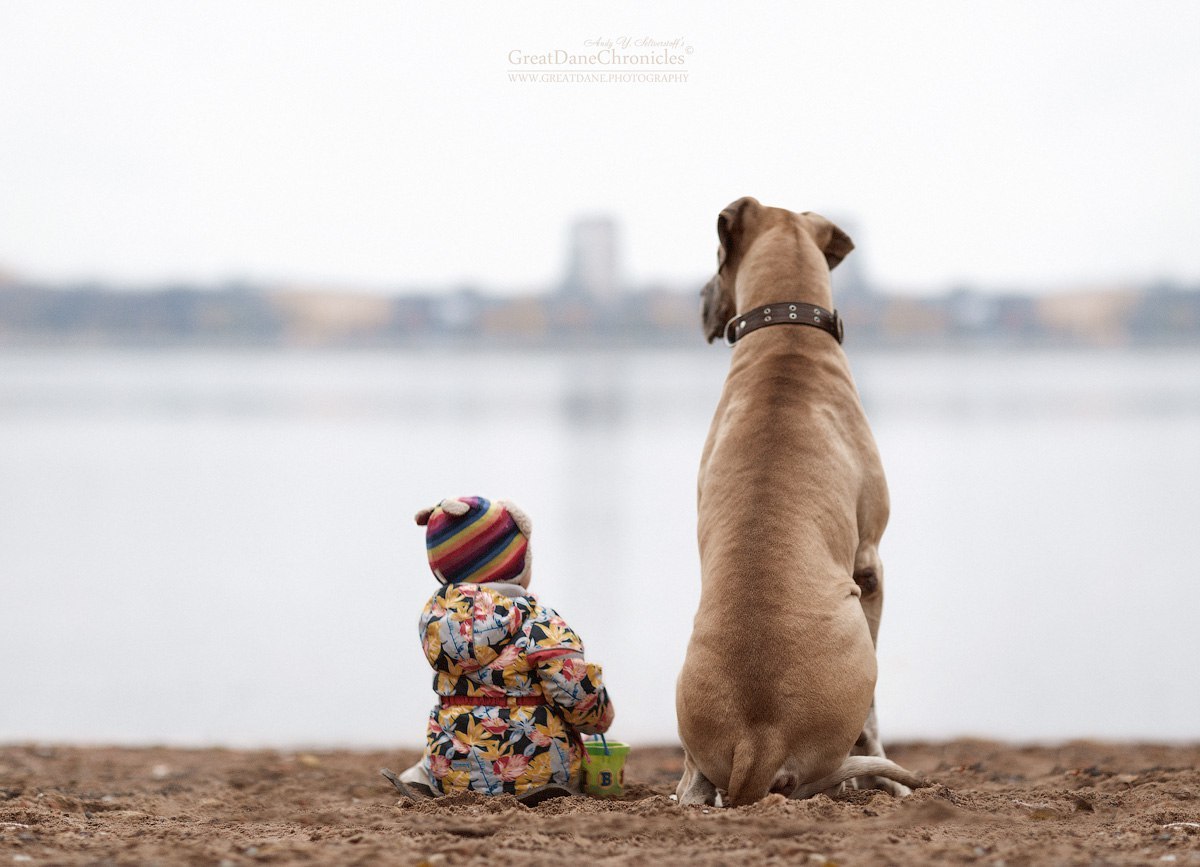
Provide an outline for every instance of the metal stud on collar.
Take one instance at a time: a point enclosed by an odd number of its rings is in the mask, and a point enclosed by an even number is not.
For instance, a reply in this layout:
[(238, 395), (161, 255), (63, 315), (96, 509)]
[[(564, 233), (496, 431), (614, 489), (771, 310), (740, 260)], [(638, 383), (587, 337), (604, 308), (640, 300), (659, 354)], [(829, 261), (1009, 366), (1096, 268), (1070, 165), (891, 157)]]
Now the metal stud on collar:
[[(760, 328), (775, 324), (798, 324), (816, 327), (829, 333), (839, 344), (843, 342), (844, 324), (836, 310), (830, 311), (813, 304), (793, 304), (786, 302), (780, 302), (771, 306), (761, 307), (733, 317), (727, 321), (723, 335), (725, 344), (730, 347), (747, 334)], [(775, 307), (782, 308), (786, 304), (788, 312), (787, 319), (774, 315)], [(801, 319), (797, 311), (802, 308), (811, 311), (811, 322), (807, 317)]]

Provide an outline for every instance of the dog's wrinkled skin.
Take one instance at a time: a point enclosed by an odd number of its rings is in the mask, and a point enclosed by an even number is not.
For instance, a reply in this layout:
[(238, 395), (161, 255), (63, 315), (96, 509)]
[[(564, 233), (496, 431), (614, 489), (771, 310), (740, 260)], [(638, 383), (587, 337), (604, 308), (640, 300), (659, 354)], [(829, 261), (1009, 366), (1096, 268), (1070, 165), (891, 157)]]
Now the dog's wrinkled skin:
[[(687, 757), (676, 795), (681, 803), (716, 803), (718, 789), (726, 791), (725, 805), (749, 804), (774, 791), (805, 798), (855, 778), (903, 796), (924, 781), (885, 759), (872, 708), (876, 671), (875, 645), (884, 593), (878, 547), (890, 510), (882, 466), (841, 347), (831, 335), (814, 327), (782, 325), (758, 330), (734, 345), (729, 372), (702, 456), (697, 490), (702, 583), (700, 604), (677, 689), (677, 716)], [(748, 196), (731, 204), (718, 217), (719, 271), (703, 291), (703, 324), (708, 341), (721, 337), (728, 318), (765, 304), (798, 300), (831, 309), (830, 271), (854, 248), (850, 238), (820, 215), (766, 207)]]

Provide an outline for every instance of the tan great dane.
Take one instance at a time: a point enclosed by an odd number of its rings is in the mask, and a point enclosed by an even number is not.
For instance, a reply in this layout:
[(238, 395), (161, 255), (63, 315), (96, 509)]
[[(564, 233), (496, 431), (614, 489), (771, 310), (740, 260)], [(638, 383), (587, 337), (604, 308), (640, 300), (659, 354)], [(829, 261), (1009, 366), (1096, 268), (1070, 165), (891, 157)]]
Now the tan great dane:
[(702, 579), (700, 604), (677, 689), (678, 730), (686, 752), (684, 773), (676, 792), (680, 803), (715, 803), (721, 788), (727, 806), (751, 803), (774, 791), (805, 798), (856, 777), (902, 796), (924, 781), (884, 757), (872, 707), (876, 675), (875, 643), (881, 614), (883, 586), (878, 546), (890, 512), (884, 472), (840, 343), (840, 321), (832, 310), (830, 272), (854, 247), (845, 233), (820, 215), (767, 207), (747, 196), (731, 204), (718, 216), (719, 270), (704, 290), (703, 321), (708, 341), (723, 335), (733, 343), (731, 366), (702, 455), (698, 486), (698, 531)]

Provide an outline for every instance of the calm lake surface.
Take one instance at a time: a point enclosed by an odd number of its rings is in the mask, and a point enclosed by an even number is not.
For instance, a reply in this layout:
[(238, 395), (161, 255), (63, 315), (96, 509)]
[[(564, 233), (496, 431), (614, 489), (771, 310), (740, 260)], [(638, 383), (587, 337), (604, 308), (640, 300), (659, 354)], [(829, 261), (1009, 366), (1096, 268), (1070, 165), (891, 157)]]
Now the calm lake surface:
[[(729, 360), (725, 349), (578, 353), (434, 352), (4, 351), (0, 362), (0, 740), (311, 745), (419, 744), (433, 692), (416, 633), (416, 616), (435, 586), (412, 513), (446, 496), (476, 493), (517, 501), (534, 519), (534, 589), (585, 637), (589, 657), (602, 663), (619, 712), (613, 735), (639, 744), (674, 740), (673, 690), (698, 596), (694, 490), (698, 457)], [(888, 596), (880, 646), (879, 711), (884, 740), (972, 734), (1017, 739), (1112, 738), (1200, 739), (1200, 598), (1195, 553), (1200, 516), (1200, 351), (855, 353), (850, 359), (888, 471), (894, 514), (883, 544)]]

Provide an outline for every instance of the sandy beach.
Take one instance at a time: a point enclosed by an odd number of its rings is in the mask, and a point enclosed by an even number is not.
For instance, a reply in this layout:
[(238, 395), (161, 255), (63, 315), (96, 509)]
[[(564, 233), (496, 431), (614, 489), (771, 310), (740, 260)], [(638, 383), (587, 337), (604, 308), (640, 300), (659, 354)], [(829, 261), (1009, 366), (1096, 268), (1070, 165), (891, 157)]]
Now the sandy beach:
[(460, 796), (423, 804), (401, 800), (377, 772), (380, 767), (402, 768), (416, 757), (414, 751), (292, 751), (12, 745), (0, 748), (0, 862), (35, 864), (168, 864), (247, 865), (257, 863), (416, 864), (561, 863), (753, 864), (1200, 864), (1200, 746), (1076, 742), (1055, 746), (1017, 746), (985, 741), (957, 741), (893, 746), (892, 756), (935, 783), (905, 801), (867, 790), (794, 802), (775, 795), (749, 808), (681, 808), (670, 800), (682, 756), (676, 747), (635, 748), (629, 760), (625, 799), (611, 802), (575, 796), (528, 808), (507, 797)]

